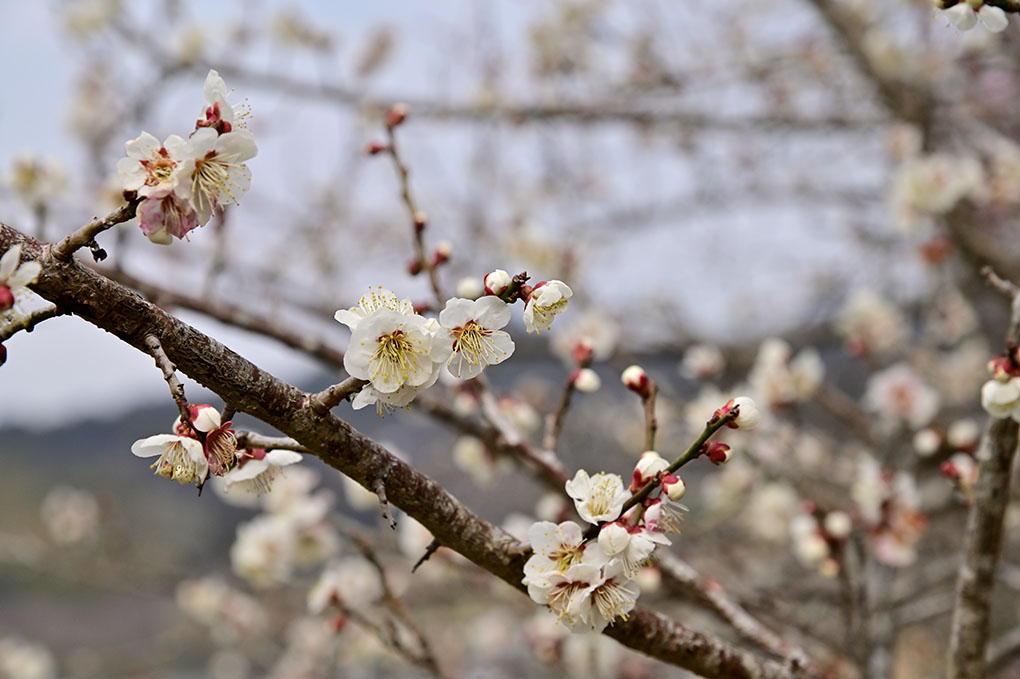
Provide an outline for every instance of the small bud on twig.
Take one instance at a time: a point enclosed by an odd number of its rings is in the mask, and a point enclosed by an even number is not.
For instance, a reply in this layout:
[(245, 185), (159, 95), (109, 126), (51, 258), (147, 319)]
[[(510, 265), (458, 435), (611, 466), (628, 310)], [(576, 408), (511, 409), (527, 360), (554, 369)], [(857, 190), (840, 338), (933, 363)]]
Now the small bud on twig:
[(392, 106), (386, 116), (385, 123), (387, 127), (391, 129), (397, 127), (405, 121), (408, 114), (408, 109), (406, 105), (402, 103), (397, 103)]

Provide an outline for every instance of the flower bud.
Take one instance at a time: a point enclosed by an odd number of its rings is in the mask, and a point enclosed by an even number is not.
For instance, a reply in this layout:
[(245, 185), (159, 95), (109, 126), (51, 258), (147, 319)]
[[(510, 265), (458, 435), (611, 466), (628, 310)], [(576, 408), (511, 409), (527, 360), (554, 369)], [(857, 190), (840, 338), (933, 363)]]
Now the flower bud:
[(829, 536), (838, 540), (842, 540), (849, 536), (852, 529), (852, 521), (849, 515), (842, 511), (837, 510), (828, 513), (824, 519), (823, 526), (825, 531)]
[(366, 144), (365, 149), (365, 153), (369, 155), (376, 155), (388, 150), (390, 146), (378, 141), (371, 141)]
[(434, 267), (442, 265), (449, 260), (452, 252), (452, 245), (447, 241), (438, 242), (433, 254), (432, 265)]
[(414, 213), (413, 218), (415, 232), (419, 234), (423, 232), (427, 224), (427, 214), (421, 210)]
[(579, 367), (587, 367), (593, 359), (594, 355), (594, 347), (592, 342), (588, 337), (583, 337), (576, 342), (571, 352), (572, 357)]
[(589, 368), (584, 368), (579, 370), (574, 374), (573, 381), (574, 388), (581, 392), (590, 393), (597, 391), (601, 385), (601, 381), (597, 373), (593, 370)]
[(612, 522), (604, 525), (599, 532), (598, 539), (598, 544), (606, 554), (611, 556), (619, 553), (626, 549), (630, 540), (630, 534), (626, 527), (617, 522)]
[(918, 456), (925, 457), (929, 457), (937, 452), (942, 442), (942, 438), (938, 432), (931, 428), (926, 428), (917, 432), (913, 438), (913, 446)]
[(4, 365), (6, 361), (7, 357), (7, 351), (5, 346), (0, 342), (0, 366)]
[(498, 296), (503, 294), (509, 286), (511, 282), (511, 278), (507, 272), (498, 268), (485, 276), (483, 280), (486, 293), (490, 295), (494, 295)]
[(7, 285), (0, 285), (0, 312), (4, 312), (7, 311), (13, 307), (15, 300), (13, 293)]
[(422, 263), (419, 257), (413, 257), (407, 261), (406, 268), (407, 272), (412, 276), (416, 276), (421, 273), (422, 269)]
[(660, 472), (664, 472), (669, 466), (669, 462), (655, 451), (645, 451), (635, 466), (632, 476), (632, 482), (629, 489), (632, 493), (637, 491), (651, 480), (657, 477)]
[(987, 365), (988, 370), (994, 380), (1001, 382), (1008, 382), (1012, 377), (1013, 365), (1009, 358), (1000, 356), (990, 360)]
[(646, 399), (650, 393), (648, 376), (644, 369), (637, 365), (631, 365), (622, 372), (621, 377), (621, 382), (628, 388)]
[(970, 450), (975, 447), (981, 434), (980, 427), (976, 421), (969, 418), (965, 418), (954, 422), (949, 426), (946, 437), (950, 446), (958, 450)]
[(457, 283), (455, 291), (456, 296), (460, 298), (475, 300), (481, 297), (484, 293), (484, 287), (478, 279), (473, 277), (465, 277), (460, 279)]
[(398, 103), (393, 105), (387, 114), (385, 119), (385, 123), (388, 128), (395, 128), (404, 122), (408, 114), (408, 109), (406, 104)]
[(729, 401), (721, 408), (717, 410), (714, 417), (725, 417), (735, 410), (737, 415), (726, 425), (731, 428), (750, 429), (755, 427), (759, 422), (761, 417), (760, 412), (753, 400), (748, 397), (738, 397)]
[(732, 458), (732, 452), (730, 446), (724, 443), (716, 441), (713, 441), (706, 444), (704, 452), (711, 462), (717, 465), (721, 465), (726, 463)]
[[(219, 412), (214, 408), (207, 404), (189, 405), (189, 414), (192, 426), (197, 430), (201, 432), (208, 432), (213, 430), (219, 428), (221, 424)], [(189, 436), (191, 433), (183, 424), (179, 416), (174, 424), (174, 432), (181, 436)]]
[(1013, 378), (1006, 382), (990, 380), (985, 383), (981, 390), (981, 405), (994, 418), (1003, 419), (1009, 416), (1020, 404), (1020, 380)]
[(684, 495), (686, 491), (686, 486), (683, 480), (674, 475), (670, 474), (663, 477), (662, 482), (662, 488), (671, 501), (679, 501)]

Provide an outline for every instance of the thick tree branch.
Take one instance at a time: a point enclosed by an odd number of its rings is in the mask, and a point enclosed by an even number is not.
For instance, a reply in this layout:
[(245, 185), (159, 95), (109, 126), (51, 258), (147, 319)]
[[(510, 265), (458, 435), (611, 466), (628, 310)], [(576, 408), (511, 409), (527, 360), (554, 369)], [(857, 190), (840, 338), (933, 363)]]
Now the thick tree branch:
[[(213, 339), (164, 312), (126, 288), (72, 261), (63, 263), (48, 254), (41, 243), (0, 224), (0, 253), (19, 242), (24, 244), (27, 257), (42, 261), (43, 269), (33, 289), (42, 296), (144, 352), (148, 335), (157, 335), (167, 356), (193, 379), (218, 394), (222, 399), (307, 446), (312, 453), (370, 490), (381, 479), (388, 499), (424, 525), (438, 540), (522, 592), (522, 571), (529, 551), (504, 531), (477, 516), (439, 485), (332, 415), (321, 416), (305, 405), (307, 395), (267, 373)], [(607, 634), (628, 646), (707, 677), (734, 679), (805, 679), (814, 675), (802, 667), (788, 667), (737, 649), (639, 606), (628, 619), (605, 630)]]

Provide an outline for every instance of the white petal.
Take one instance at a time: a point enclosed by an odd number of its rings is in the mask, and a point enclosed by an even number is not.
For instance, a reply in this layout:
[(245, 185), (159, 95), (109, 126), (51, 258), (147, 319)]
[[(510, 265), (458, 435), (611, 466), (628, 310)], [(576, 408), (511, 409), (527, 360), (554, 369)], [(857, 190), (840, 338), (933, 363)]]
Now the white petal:
[(961, 31), (967, 31), (973, 28), (976, 24), (978, 20), (977, 15), (965, 0), (943, 12), (946, 17), (954, 27)]
[(220, 135), (216, 142), (215, 146), (218, 153), (225, 155), (229, 155), (234, 162), (241, 162), (250, 159), (257, 155), (257, 146), (251, 132), (241, 129)]
[(278, 466), (286, 466), (302, 461), (302, 455), (296, 451), (286, 450), (272, 450), (267, 452), (265, 458), (271, 465)]
[(161, 434), (135, 441), (131, 447), (131, 452), (138, 457), (150, 457), (162, 454), (168, 445), (182, 438), (174, 435), (165, 434)]
[(41, 264), (36, 261), (30, 261), (22, 264), (9, 278), (7, 284), (12, 290), (23, 287), (35, 282), (42, 269)]
[(148, 160), (158, 151), (161, 145), (158, 139), (153, 135), (143, 131), (140, 136), (125, 143), (125, 151), (130, 158), (137, 160)]
[(6, 281), (15, 271), (19, 264), (22, 250), (22, 245), (19, 243), (9, 249), (0, 259), (0, 281)]
[(474, 308), (475, 320), (484, 327), (490, 329), (498, 329), (502, 328), (508, 324), (511, 318), (511, 310), (507, 303), (495, 296), (486, 296), (480, 298), (474, 302)]
[(250, 459), (243, 465), (232, 470), (223, 476), (224, 482), (228, 485), (242, 481), (253, 479), (268, 469), (269, 463), (265, 459), (261, 460)]
[(986, 4), (984, 4), (978, 12), (978, 16), (985, 28), (991, 32), (1002, 32), (1008, 25), (1008, 16), (1003, 9)]
[(225, 101), (228, 91), (225, 82), (216, 70), (210, 70), (204, 83), (204, 96), (209, 103), (213, 103), (219, 100)]

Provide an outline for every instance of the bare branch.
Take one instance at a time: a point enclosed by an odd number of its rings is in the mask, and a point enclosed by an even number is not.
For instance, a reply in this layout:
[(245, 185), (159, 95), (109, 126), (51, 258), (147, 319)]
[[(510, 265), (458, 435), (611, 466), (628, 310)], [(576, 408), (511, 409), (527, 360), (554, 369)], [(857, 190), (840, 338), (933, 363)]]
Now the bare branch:
[(176, 404), (183, 422), (191, 423), (189, 405), (186, 399), (183, 385), (176, 376), (176, 367), (165, 353), (158, 338), (153, 333), (145, 336), (144, 343), (148, 351), (152, 356), (157, 366), (161, 371), (169, 387), (170, 393)]
[(95, 219), (66, 237), (52, 248), (51, 253), (54, 258), (64, 262), (69, 261), (74, 252), (93, 243), (96, 236), (106, 230), (129, 220), (135, 216), (135, 210), (141, 199), (135, 198), (130, 200), (124, 205), (102, 219)]
[(308, 454), (312, 454), (310, 450), (293, 439), (286, 437), (270, 437), (251, 432), (241, 431), (235, 432), (238, 450), (245, 449), (258, 448), (266, 450), (290, 450)]
[(413, 573), (423, 564), (442, 546), (438, 540), (432, 539), (428, 545), (424, 553), (415, 563), (412, 567), (411, 572)]
[(347, 398), (361, 390), (368, 382), (354, 377), (350, 377), (345, 380), (309, 397), (309, 406), (316, 412), (323, 415)]

